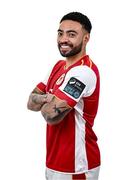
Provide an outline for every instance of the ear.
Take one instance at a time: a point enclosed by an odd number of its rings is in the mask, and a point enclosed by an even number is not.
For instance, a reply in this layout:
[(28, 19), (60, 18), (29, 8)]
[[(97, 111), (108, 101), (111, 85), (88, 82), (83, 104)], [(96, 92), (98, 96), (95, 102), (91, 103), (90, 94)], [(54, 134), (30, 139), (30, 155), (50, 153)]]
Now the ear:
[(84, 41), (87, 43), (88, 42), (90, 38), (90, 34), (88, 33), (84, 35)]

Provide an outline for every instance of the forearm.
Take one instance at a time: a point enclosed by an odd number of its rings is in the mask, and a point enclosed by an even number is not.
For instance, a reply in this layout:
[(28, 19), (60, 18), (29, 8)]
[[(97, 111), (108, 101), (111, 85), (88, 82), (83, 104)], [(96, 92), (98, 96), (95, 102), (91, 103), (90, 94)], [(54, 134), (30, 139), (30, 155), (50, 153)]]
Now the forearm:
[(29, 97), (28, 104), (27, 102), (27, 107), (29, 110), (36, 111), (40, 111), (42, 107), (46, 102), (47, 100), (46, 95), (37, 94), (35, 93), (31, 93)]
[(34, 111), (41, 111), (41, 113), (48, 124), (56, 124), (63, 120), (66, 115), (71, 111), (71, 107), (69, 107), (69, 106), (65, 100), (62, 100), (58, 98), (52, 94), (47, 93), (47, 94), (42, 93), (44, 92), (40, 92), (37, 88), (30, 94), (29, 99), (27, 105), (28, 109)]
[(54, 96), (50, 102), (43, 105), (41, 109), (41, 113), (44, 118), (47, 122), (49, 124), (54, 125), (52, 124), (57, 124), (64, 119), (64, 117), (68, 114), (71, 109), (67, 104), (68, 103), (64, 100), (60, 100), (60, 101)]

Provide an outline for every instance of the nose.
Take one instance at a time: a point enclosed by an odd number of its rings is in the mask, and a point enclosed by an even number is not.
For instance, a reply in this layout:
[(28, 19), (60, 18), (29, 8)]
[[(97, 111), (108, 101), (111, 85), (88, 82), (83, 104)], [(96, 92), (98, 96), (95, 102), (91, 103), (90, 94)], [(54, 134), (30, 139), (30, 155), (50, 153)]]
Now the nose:
[(63, 34), (62, 36), (58, 38), (58, 41), (61, 43), (67, 43), (69, 41), (68, 38), (66, 34)]

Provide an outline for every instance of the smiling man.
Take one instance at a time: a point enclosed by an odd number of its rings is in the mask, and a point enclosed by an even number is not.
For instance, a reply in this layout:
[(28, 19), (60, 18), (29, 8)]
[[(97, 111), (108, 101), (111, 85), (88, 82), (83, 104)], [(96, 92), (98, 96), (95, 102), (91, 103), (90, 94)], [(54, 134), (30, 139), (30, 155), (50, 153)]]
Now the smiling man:
[(88, 17), (78, 12), (72, 12), (67, 14), (61, 19), (58, 31), (57, 42), (60, 53), (65, 59), (57, 62), (47, 78), (42, 82), (39, 83), (32, 92), (29, 97), (27, 108), (34, 111), (40, 111), (47, 123), (47, 138), (46, 173), (46, 179), (51, 180), (66, 180), (81, 179), (98, 180), (100, 164), (100, 152), (97, 143), (97, 138), (92, 128), (93, 126), (95, 117), (97, 113), (99, 97), (99, 93), (100, 81), (98, 69), (97, 67), (86, 53), (86, 46), (89, 40), (92, 26)]

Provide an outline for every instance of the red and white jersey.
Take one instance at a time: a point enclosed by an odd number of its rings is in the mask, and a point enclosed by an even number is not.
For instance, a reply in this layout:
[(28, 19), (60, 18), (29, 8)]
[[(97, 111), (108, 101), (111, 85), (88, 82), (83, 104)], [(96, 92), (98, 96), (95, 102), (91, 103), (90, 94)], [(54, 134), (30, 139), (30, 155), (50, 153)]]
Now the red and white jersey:
[(96, 66), (89, 57), (90, 56), (86, 55), (79, 60), (74, 64), (68, 68), (65, 68), (66, 62), (63, 60), (57, 62), (52, 71), (48, 79), (48, 81), (39, 83), (37, 86), (40, 90), (46, 93), (48, 92), (53, 94), (59, 98), (67, 101), (68, 105), (72, 107), (72, 109), (66, 117), (59, 124), (55, 125), (47, 125), (47, 145), (46, 166), (51, 169), (57, 171), (67, 173), (80, 173), (85, 172), (100, 165), (100, 154), (99, 149), (97, 143), (97, 138), (92, 128), (97, 111), (98, 106), (99, 94), (100, 83), (99, 74), (98, 70)]

